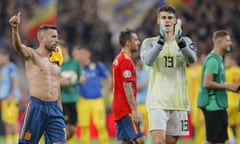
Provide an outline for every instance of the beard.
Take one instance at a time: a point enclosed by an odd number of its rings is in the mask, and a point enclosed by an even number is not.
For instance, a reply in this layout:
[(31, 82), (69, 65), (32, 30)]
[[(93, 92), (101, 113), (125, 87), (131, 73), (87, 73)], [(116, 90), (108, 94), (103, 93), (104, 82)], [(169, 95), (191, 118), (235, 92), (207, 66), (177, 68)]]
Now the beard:
[(136, 49), (131, 49), (131, 53), (134, 53), (138, 51), (137, 47)]
[(223, 53), (224, 55), (231, 52), (233, 50), (231, 49), (233, 48), (229, 47), (225, 49), (223, 49)]
[(45, 48), (50, 52), (55, 51), (56, 47), (55, 45), (45, 45)]

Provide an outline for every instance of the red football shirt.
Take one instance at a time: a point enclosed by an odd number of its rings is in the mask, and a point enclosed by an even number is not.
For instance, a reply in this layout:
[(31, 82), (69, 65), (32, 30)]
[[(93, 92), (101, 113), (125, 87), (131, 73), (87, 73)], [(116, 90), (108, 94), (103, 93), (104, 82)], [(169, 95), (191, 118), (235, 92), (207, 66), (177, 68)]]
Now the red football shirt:
[(112, 66), (113, 80), (113, 96), (114, 94), (112, 105), (112, 110), (115, 121), (120, 119), (125, 115), (131, 113), (132, 110), (131, 109), (130, 105), (129, 105), (124, 91), (123, 84), (125, 82), (132, 82), (133, 90), (134, 94), (134, 98), (136, 101), (136, 72), (134, 64), (132, 60), (126, 53), (122, 52), (120, 52), (117, 56), (113, 62)]

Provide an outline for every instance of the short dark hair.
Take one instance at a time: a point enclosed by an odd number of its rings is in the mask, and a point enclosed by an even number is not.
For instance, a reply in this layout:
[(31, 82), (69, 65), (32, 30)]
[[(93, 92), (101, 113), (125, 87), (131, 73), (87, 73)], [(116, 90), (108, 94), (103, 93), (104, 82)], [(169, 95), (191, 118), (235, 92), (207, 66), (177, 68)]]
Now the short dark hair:
[(216, 39), (224, 37), (230, 34), (229, 33), (229, 32), (225, 30), (218, 30), (214, 32), (213, 35), (212, 40), (215, 41), (216, 41)]
[(50, 29), (52, 29), (58, 31), (56, 26), (54, 25), (41, 25), (38, 30), (38, 32), (43, 31)]
[(121, 31), (119, 37), (119, 42), (121, 46), (125, 46), (125, 44), (127, 40), (131, 40), (132, 38), (132, 34), (135, 33), (133, 30), (128, 29), (124, 31)]
[(160, 12), (167, 12), (172, 13), (176, 16), (174, 17), (178, 16), (176, 14), (176, 10), (171, 6), (165, 6), (158, 8), (158, 12), (157, 10), (159, 16)]

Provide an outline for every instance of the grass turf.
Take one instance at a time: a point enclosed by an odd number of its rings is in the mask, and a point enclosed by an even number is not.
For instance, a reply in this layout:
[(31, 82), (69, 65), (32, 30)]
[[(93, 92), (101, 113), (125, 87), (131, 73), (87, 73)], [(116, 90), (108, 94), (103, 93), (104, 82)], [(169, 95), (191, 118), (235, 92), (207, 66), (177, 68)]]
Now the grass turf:
[[(193, 140), (185, 140), (179, 139), (178, 143), (176, 144), (194, 144)], [(0, 144), (5, 144), (5, 137), (1, 136), (0, 137)], [(110, 144), (117, 144), (116, 138), (112, 138), (110, 141)], [(97, 140), (91, 140), (91, 144), (99, 144), (101, 143)], [(76, 142), (75, 144), (82, 144), (80, 142)], [(147, 143), (145, 144), (149, 144), (151, 143)]]

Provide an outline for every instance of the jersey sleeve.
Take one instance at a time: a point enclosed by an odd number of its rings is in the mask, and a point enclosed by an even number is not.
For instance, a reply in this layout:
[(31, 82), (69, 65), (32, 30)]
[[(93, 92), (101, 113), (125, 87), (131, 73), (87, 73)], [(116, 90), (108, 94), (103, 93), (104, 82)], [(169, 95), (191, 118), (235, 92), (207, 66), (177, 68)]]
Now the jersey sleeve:
[(206, 72), (208, 73), (217, 74), (219, 70), (219, 66), (217, 60), (213, 58), (209, 59), (206, 63)]
[(182, 49), (182, 52), (183, 54), (186, 58), (188, 63), (194, 63), (197, 59), (197, 54), (196, 56), (197, 48), (197, 47), (195, 43), (193, 42), (192, 41), (189, 37), (183, 37), (183, 38), (186, 43), (186, 47)]
[(120, 70), (121, 78), (123, 81), (124, 82), (128, 82), (133, 81), (132, 64), (130, 60), (126, 60), (122, 62), (120, 66)]
[(97, 64), (97, 67), (99, 71), (100, 76), (104, 78), (107, 78), (109, 76), (109, 72), (106, 67), (102, 62), (95, 63)]
[(159, 54), (159, 53), (162, 49), (162, 45), (161, 45), (157, 43), (157, 39), (156, 37), (154, 38), (148, 38), (143, 41), (140, 49), (140, 53), (141, 59), (145, 65), (151, 66), (152, 65)]

